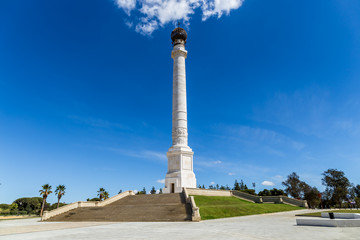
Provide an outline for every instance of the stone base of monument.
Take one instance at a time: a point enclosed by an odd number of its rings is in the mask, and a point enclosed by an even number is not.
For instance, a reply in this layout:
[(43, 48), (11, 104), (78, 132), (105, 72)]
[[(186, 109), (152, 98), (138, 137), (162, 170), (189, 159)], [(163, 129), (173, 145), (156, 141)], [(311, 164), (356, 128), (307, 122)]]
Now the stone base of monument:
[(304, 226), (313, 226), (334, 227), (360, 227), (360, 214), (350, 213), (333, 213), (333, 215), (334, 219), (331, 219), (331, 217), (329, 213), (321, 213), (321, 218), (304, 218), (296, 219), (297, 225)]

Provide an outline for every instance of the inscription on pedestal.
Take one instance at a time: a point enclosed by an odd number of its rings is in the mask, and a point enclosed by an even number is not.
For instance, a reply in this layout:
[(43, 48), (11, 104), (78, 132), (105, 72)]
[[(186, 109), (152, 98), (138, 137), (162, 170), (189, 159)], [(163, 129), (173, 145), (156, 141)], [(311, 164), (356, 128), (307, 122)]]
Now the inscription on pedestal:
[(183, 169), (186, 170), (192, 170), (192, 161), (191, 157), (187, 156), (183, 156), (182, 159), (183, 157), (182, 161)]

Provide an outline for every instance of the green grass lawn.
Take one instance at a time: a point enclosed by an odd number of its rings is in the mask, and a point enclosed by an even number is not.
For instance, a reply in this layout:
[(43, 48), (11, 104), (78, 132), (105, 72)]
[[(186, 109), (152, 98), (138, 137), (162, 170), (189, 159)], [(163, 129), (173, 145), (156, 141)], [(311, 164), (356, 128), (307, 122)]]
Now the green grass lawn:
[[(324, 211), (326, 212), (330, 212), (345, 213), (360, 213), (360, 210), (330, 210), (328, 211)], [(321, 212), (311, 212), (313, 213), (301, 214), (295, 216), (308, 216), (317, 217), (321, 217)]]
[(194, 196), (196, 204), (200, 209), (201, 220), (223, 218), (230, 217), (251, 215), (269, 213), (286, 211), (297, 210), (303, 209), (304, 208), (283, 204), (264, 204), (252, 203), (238, 198), (232, 197), (205, 196), (204, 196)]

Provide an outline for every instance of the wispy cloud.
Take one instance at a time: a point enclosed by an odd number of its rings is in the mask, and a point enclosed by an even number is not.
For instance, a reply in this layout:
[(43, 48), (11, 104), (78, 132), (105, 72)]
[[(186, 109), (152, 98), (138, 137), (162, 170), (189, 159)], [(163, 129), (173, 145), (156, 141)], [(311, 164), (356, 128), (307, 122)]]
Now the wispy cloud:
[(261, 184), (264, 186), (273, 186), (276, 184), (270, 181), (263, 181)]
[(216, 161), (211, 162), (214, 164), (221, 164), (223, 162), (218, 160)]
[(87, 125), (92, 127), (101, 128), (110, 128), (123, 129), (127, 129), (127, 127), (119, 123), (114, 122), (110, 122), (110, 121), (98, 118), (88, 117), (82, 117), (74, 115), (71, 115), (67, 117), (76, 123), (79, 124)]
[(116, 3), (119, 8), (123, 9), (131, 20), (130, 22), (135, 22), (135, 30), (140, 33), (146, 35), (151, 35), (154, 31), (168, 23), (181, 20), (188, 25), (191, 17), (195, 12), (196, 9), (200, 9), (202, 13), (202, 20), (204, 21), (213, 16), (219, 18), (223, 15), (229, 15), (230, 11), (240, 8), (244, 0), (115, 0)]
[(123, 155), (136, 158), (146, 159), (150, 159), (161, 160), (162, 162), (166, 162), (167, 159), (166, 154), (159, 152), (152, 151), (146, 150), (137, 151), (133, 150), (124, 149), (118, 148), (106, 148), (106, 149), (117, 153)]
[(235, 173), (229, 172), (228, 175), (230, 176), (237, 175)]
[(244, 125), (237, 126), (235, 125), (231, 126), (219, 126), (225, 138), (231, 139), (234, 141), (240, 141), (243, 145), (245, 144), (255, 148), (270, 155), (280, 156), (281, 157), (285, 156), (284, 150), (289, 149), (291, 150), (302, 151), (305, 146), (303, 142), (296, 141), (289, 137), (278, 132), (258, 127), (242, 126)]
[(163, 184), (165, 183), (165, 179), (160, 179), (155, 182)]

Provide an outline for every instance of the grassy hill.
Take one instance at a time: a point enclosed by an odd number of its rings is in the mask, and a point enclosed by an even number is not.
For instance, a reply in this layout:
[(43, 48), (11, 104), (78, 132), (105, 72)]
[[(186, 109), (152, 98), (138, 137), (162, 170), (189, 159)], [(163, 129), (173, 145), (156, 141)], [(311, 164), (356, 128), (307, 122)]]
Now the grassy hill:
[(238, 198), (232, 197), (205, 196), (204, 196), (194, 196), (196, 204), (200, 209), (201, 220), (231, 217), (251, 215), (277, 212), (297, 210), (304, 209), (304, 208), (289, 205), (285, 204), (264, 204), (252, 203)]

